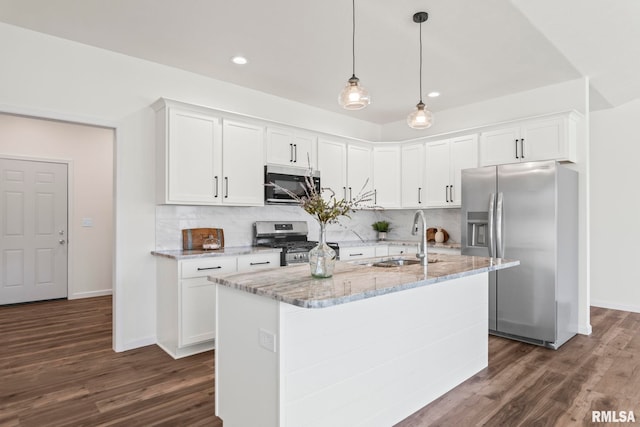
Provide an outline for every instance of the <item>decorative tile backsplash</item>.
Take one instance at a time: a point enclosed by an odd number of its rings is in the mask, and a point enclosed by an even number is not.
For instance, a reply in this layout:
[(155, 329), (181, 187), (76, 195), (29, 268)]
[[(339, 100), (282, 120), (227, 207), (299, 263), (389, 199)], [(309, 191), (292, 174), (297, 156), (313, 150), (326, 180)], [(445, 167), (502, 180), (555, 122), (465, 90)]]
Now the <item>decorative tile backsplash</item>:
[[(225, 245), (229, 247), (236, 246), (247, 246), (252, 244), (252, 224), (256, 221), (287, 221), (294, 220), (307, 222), (309, 227), (309, 240), (318, 240), (319, 227), (315, 219), (297, 206), (230, 207), (160, 205), (156, 207), (156, 250), (173, 250), (182, 248), (182, 229), (197, 228), (224, 228)], [(339, 224), (328, 225), (326, 238), (330, 241), (376, 240), (377, 235), (370, 225), (375, 221), (384, 220), (391, 222), (391, 229), (388, 235), (388, 240), (418, 240), (417, 236), (410, 235), (415, 209), (402, 210), (360, 211), (354, 213), (351, 218), (342, 218)], [(460, 209), (434, 209), (424, 211), (429, 227), (441, 227), (447, 229), (451, 241), (460, 242)]]

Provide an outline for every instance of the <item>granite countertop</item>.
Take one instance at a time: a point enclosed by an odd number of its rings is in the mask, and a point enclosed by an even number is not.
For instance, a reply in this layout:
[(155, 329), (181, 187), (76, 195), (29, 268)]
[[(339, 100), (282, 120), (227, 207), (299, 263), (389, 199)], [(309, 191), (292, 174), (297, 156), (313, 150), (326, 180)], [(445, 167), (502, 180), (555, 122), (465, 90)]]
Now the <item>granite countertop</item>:
[[(417, 246), (420, 242), (417, 240), (366, 240), (364, 241), (356, 240), (344, 241), (338, 242), (340, 247), (346, 247), (371, 246), (380, 245), (403, 246)], [(428, 242), (428, 248), (460, 249), (461, 247), (460, 243), (448, 241), (442, 243)]]
[(471, 275), (517, 266), (519, 261), (481, 257), (438, 254), (429, 254), (429, 261), (438, 261), (428, 265), (426, 275), (423, 267), (418, 264), (395, 267), (374, 267), (370, 265), (374, 262), (398, 257), (386, 257), (367, 259), (350, 262), (336, 262), (333, 278), (317, 279), (310, 276), (308, 263), (264, 270), (258, 272), (216, 276), (209, 276), (209, 280), (215, 283), (305, 308), (322, 308), (441, 282)]
[(164, 257), (178, 260), (204, 258), (222, 256), (230, 256), (245, 255), (249, 254), (281, 252), (281, 248), (256, 247), (252, 246), (242, 246), (240, 247), (227, 247), (215, 250), (161, 250), (151, 251), (152, 255)]

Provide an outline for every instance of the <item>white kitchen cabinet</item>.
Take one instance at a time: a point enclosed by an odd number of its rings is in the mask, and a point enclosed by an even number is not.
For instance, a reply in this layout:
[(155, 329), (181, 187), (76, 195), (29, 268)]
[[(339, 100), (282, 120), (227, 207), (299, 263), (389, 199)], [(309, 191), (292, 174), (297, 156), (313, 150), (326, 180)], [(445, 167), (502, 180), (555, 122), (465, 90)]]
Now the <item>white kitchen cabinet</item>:
[(402, 192), (401, 179), (401, 149), (400, 145), (390, 145), (386, 146), (374, 146), (373, 151), (373, 179), (374, 199), (373, 204), (384, 208), (397, 208), (401, 207), (401, 196)]
[(157, 202), (161, 204), (225, 205), (259, 206), (264, 204), (264, 171), (263, 166), (264, 154), (264, 127), (257, 125), (228, 119), (216, 114), (213, 110), (162, 99), (153, 105), (156, 112), (156, 156)]
[(267, 127), (266, 154), (267, 163), (287, 166), (300, 167), (306, 169), (310, 168), (315, 169), (317, 165), (315, 155), (317, 140), (316, 136), (309, 133), (304, 133), (296, 130), (274, 127)]
[(403, 145), (401, 151), (401, 162), (402, 166), (401, 179), (401, 199), (403, 208), (423, 208), (426, 206), (425, 199), (425, 182), (424, 167), (426, 159), (425, 156), (425, 143), (411, 144)]
[(376, 257), (376, 248), (375, 244), (370, 246), (364, 246), (344, 247), (346, 248), (340, 247), (340, 260), (345, 261), (357, 260), (358, 259)]
[(221, 188), (223, 203), (232, 205), (259, 206), (264, 204), (264, 168), (263, 161), (264, 127), (244, 122), (225, 120), (223, 122), (223, 154), (222, 158), (223, 172), (223, 188)]
[(214, 348), (215, 331), (215, 319), (216, 285), (206, 279), (210, 275), (237, 272), (237, 257), (214, 257), (189, 260), (178, 260), (162, 257), (158, 257), (156, 261), (157, 271), (156, 308), (156, 332), (157, 344), (175, 359), (210, 350)]
[(204, 204), (215, 204), (219, 202), (217, 182), (222, 160), (222, 118), (202, 111), (181, 106), (163, 105), (157, 113), (156, 118), (157, 147), (156, 151), (157, 197), (158, 203), (179, 204), (183, 203)]
[(379, 257), (388, 256), (389, 254), (389, 245), (379, 244), (375, 246), (375, 257)]
[(477, 133), (445, 140), (426, 143), (426, 207), (461, 207), (461, 170), (468, 168), (474, 168), (478, 166), (477, 155), (478, 150)]
[(575, 111), (516, 123), (511, 126), (483, 132), (480, 138), (480, 165), (484, 166), (543, 160), (576, 161), (576, 129), (579, 116)]
[[(318, 144), (318, 169), (320, 172), (321, 184), (322, 188), (329, 188), (334, 192), (336, 199), (347, 198), (347, 145), (343, 142), (325, 139), (319, 139)], [(329, 199), (330, 192), (326, 190), (323, 194), (326, 199)]]
[[(362, 193), (368, 192), (373, 190), (373, 151), (371, 146), (349, 144), (347, 151), (347, 192), (348, 200), (352, 200)], [(366, 203), (370, 206), (373, 201)]]
[(280, 252), (270, 252), (268, 253), (254, 254), (238, 256), (237, 263), (238, 272), (241, 273), (249, 272), (267, 268), (280, 267)]

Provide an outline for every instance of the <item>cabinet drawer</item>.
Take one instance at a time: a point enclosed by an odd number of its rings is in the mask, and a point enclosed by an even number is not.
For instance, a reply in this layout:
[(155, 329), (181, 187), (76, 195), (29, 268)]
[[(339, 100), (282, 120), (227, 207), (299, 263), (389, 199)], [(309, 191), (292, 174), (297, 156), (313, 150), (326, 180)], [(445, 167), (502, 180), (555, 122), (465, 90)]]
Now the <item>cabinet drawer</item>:
[(275, 253), (255, 254), (243, 256), (238, 256), (238, 272), (247, 272), (259, 269), (279, 267), (280, 265), (280, 253)]
[(417, 244), (414, 246), (410, 246), (404, 245), (400, 246), (390, 245), (389, 248), (389, 256), (404, 255), (409, 255), (407, 254), (415, 255), (417, 252)]
[(355, 260), (353, 259), (376, 257), (376, 246), (360, 246), (362, 247), (340, 248), (340, 259), (344, 261)]
[(236, 257), (212, 257), (193, 260), (182, 261), (181, 274), (181, 278), (203, 277), (215, 274), (224, 273), (232, 273), (237, 271)]

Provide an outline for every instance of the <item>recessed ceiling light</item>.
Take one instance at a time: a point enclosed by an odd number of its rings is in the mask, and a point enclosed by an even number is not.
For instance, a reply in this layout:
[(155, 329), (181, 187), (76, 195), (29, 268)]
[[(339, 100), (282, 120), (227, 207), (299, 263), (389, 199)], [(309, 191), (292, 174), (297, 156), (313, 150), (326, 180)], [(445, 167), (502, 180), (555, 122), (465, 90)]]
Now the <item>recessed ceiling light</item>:
[(244, 65), (248, 62), (246, 58), (242, 56), (235, 56), (231, 58), (231, 60), (232, 62), (238, 65)]
[(438, 97), (440, 96), (440, 92), (434, 91), (435, 92), (431, 92), (427, 94), (428, 97), (433, 98)]

